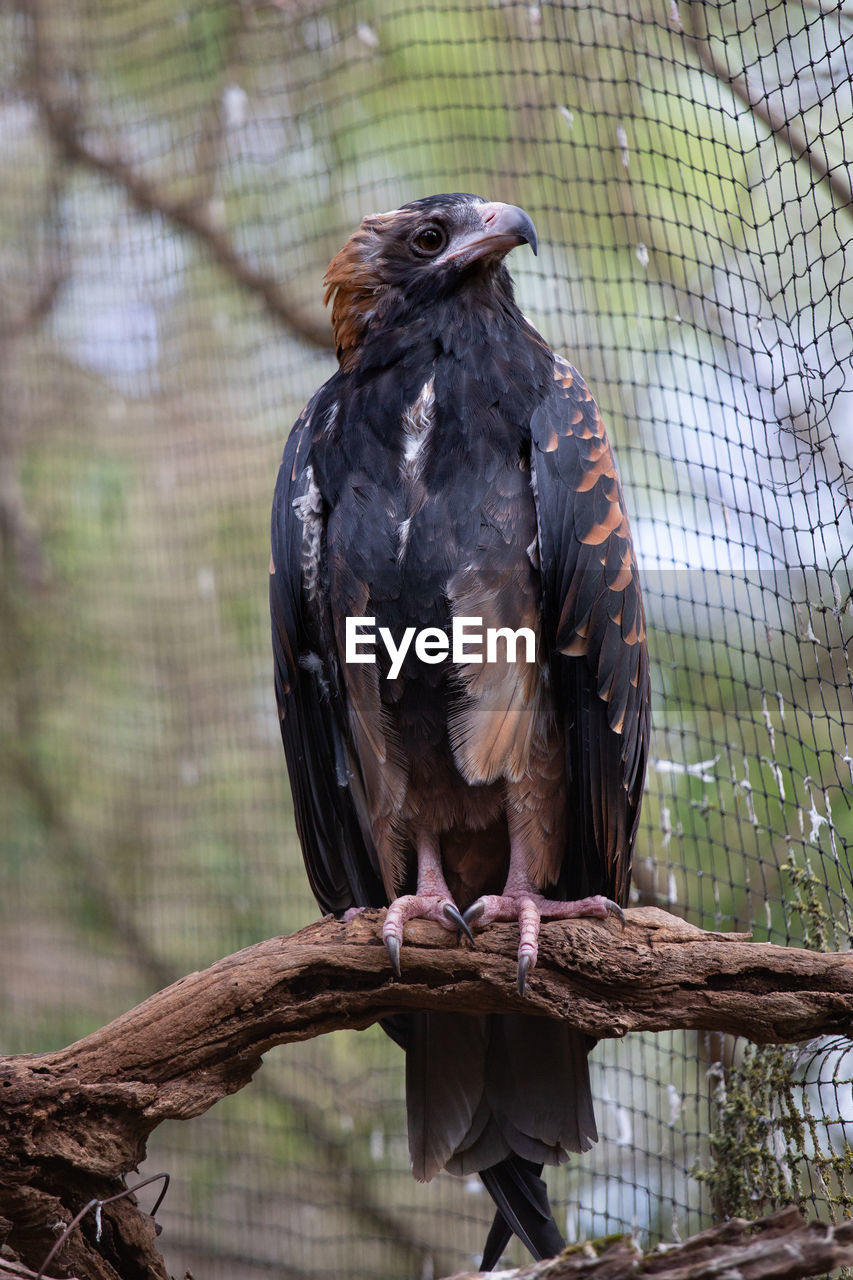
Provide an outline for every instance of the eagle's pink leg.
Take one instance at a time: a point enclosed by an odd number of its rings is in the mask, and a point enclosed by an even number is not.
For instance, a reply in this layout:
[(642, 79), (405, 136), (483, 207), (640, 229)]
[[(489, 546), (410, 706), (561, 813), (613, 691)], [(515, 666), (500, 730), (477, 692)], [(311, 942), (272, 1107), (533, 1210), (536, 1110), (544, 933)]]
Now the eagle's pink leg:
[(467, 924), (485, 925), (495, 921), (519, 921), (518, 967), (517, 982), (519, 993), (524, 996), (526, 978), (538, 959), (538, 938), (541, 919), (564, 919), (582, 917), (604, 918), (613, 914), (624, 924), (624, 913), (617, 903), (602, 895), (598, 895), (570, 901), (548, 899), (540, 893), (530, 876), (528, 854), (521, 834), (510, 822), (510, 864), (506, 882), (502, 895), (482, 895), (463, 914)]
[(417, 838), (418, 877), (416, 894), (397, 897), (388, 908), (382, 934), (395, 974), (400, 977), (400, 954), (405, 923), (410, 919), (419, 918), (434, 920), (453, 931), (462, 931), (473, 941), (470, 928), (455, 904), (446, 883), (441, 865), (438, 840), (430, 834), (421, 832)]

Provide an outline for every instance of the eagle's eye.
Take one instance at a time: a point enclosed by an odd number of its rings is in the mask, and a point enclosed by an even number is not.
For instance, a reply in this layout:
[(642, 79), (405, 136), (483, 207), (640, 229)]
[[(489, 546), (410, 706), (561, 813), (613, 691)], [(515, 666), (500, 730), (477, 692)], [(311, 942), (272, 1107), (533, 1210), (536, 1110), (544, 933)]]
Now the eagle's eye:
[(434, 256), (443, 250), (447, 243), (447, 234), (441, 226), (434, 223), (430, 223), (418, 228), (414, 233), (411, 240), (412, 246), (418, 254), (430, 257)]

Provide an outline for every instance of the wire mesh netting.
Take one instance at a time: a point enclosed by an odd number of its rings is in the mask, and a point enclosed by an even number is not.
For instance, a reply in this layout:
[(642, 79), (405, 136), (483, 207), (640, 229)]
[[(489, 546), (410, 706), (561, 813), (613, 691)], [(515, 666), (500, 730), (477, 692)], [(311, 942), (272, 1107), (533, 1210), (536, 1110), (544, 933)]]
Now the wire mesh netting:
[[(58, 1048), (177, 976), (255, 940), (292, 930), (316, 916), (293, 828), (271, 686), (266, 593), (269, 499), (291, 421), (334, 364), (320, 290), (324, 266), (364, 215), (434, 191), (468, 190), (523, 206), (537, 222), (542, 252), (510, 260), (524, 310), (594, 388), (617, 450), (644, 578), (653, 662), (654, 744), (631, 900), (662, 905), (701, 925), (799, 946), (851, 947), (851, 567), (850, 452), (853, 433), (853, 89), (853, 14), (833, 2), (651, 0), (595, 4), (376, 0), (198, 0), (30, 0), (0, 7), (0, 532), (3, 538), (0, 954), (3, 1052)], [(169, 1269), (208, 1277), (427, 1276), (470, 1266), (492, 1214), (478, 1180), (414, 1185), (408, 1172), (401, 1056), (376, 1027), (275, 1050), (252, 1085), (193, 1122), (157, 1129), (146, 1169), (172, 1172), (161, 1241)], [(630, 1230), (645, 1244), (690, 1234), (721, 1216), (798, 1200), (826, 1218), (853, 1210), (853, 1046), (846, 1039), (761, 1050), (724, 1038), (674, 1033), (600, 1044), (592, 1058), (601, 1142), (548, 1180), (558, 1221), (572, 1240)]]

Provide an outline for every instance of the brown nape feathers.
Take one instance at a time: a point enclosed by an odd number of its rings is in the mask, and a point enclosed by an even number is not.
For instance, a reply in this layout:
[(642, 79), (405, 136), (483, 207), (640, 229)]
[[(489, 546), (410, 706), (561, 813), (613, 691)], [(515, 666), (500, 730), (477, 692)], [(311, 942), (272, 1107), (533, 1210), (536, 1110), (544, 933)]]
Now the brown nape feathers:
[(377, 274), (378, 260), (382, 250), (382, 232), (389, 229), (396, 214), (395, 212), (370, 215), (364, 218), (359, 229), (330, 262), (324, 277), (324, 305), (332, 301), (331, 320), (339, 361), (351, 365), (354, 353), (376, 311), (381, 281)]

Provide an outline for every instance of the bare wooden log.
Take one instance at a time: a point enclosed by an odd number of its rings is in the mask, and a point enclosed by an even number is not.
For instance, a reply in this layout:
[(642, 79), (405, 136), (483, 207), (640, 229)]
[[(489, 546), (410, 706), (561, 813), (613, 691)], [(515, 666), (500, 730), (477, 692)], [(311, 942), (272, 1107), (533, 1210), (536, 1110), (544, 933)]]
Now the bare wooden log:
[[(642, 1280), (642, 1276), (663, 1280), (788, 1280), (819, 1275), (853, 1262), (853, 1221), (834, 1226), (816, 1221), (806, 1224), (798, 1208), (788, 1207), (753, 1223), (737, 1218), (701, 1233), (683, 1243), (642, 1254), (627, 1237), (613, 1242), (598, 1255), (588, 1245), (568, 1250), (558, 1258), (503, 1272), (500, 1280)], [(464, 1273), (449, 1280), (475, 1280), (475, 1273)]]
[[(598, 1038), (623, 1036), (630, 1031), (688, 1028), (728, 1032), (762, 1043), (796, 1041), (853, 1028), (853, 955), (819, 953), (750, 942), (741, 936), (706, 933), (656, 908), (629, 909), (624, 929), (615, 921), (578, 920), (543, 924), (539, 960), (523, 999), (515, 990), (517, 926), (495, 924), (480, 934), (472, 950), (435, 925), (414, 921), (407, 929), (401, 981), (394, 978), (381, 937), (382, 912), (365, 912), (349, 924), (327, 918), (288, 937), (264, 941), (180, 980), (83, 1040), (55, 1053), (0, 1058), (0, 1216), (12, 1224), (7, 1236), (28, 1266), (43, 1260), (61, 1222), (67, 1222), (91, 1197), (115, 1194), (124, 1175), (143, 1159), (148, 1135), (163, 1119), (192, 1117), (249, 1082), (269, 1047), (343, 1028), (364, 1028), (392, 1011), (438, 1009), (473, 1012), (518, 1010), (559, 1018)], [(140, 1216), (125, 1199), (109, 1209), (115, 1256), (98, 1269), (105, 1253), (83, 1230), (84, 1253), (64, 1245), (63, 1265), (96, 1280), (122, 1274), (125, 1243), (138, 1263), (154, 1240), (146, 1241)], [(146, 1261), (151, 1276), (166, 1274), (153, 1263)]]

